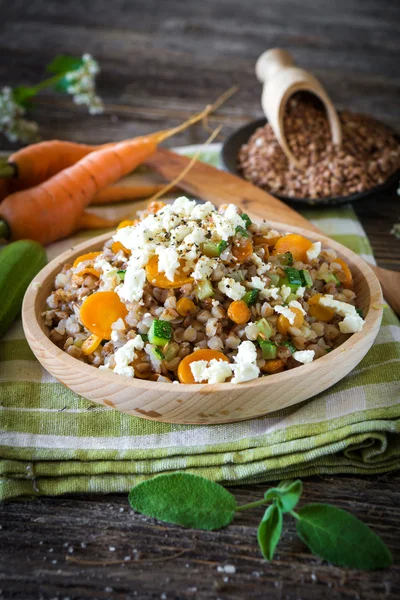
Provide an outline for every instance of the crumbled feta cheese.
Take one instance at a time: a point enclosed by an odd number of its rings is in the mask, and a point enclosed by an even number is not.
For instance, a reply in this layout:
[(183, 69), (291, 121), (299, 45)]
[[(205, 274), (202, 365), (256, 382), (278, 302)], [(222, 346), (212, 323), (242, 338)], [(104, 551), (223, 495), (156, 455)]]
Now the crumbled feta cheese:
[(130, 339), (127, 343), (116, 351), (114, 356), (116, 364), (114, 371), (117, 374), (132, 377), (134, 376), (134, 368), (128, 365), (133, 361), (136, 356), (135, 350), (138, 349), (139, 350), (143, 349), (144, 345), (142, 338), (138, 335), (134, 339)]
[(301, 304), (297, 301), (295, 300), (293, 300), (289, 302), (289, 307), (294, 308), (296, 308), (301, 311), (301, 312), (304, 316), (306, 313), (306, 312), (303, 308)]
[(231, 237), (235, 235), (235, 225), (231, 221), (227, 220), (225, 216), (217, 213), (213, 213), (212, 217), (215, 227), (217, 235), (223, 240), (227, 241)]
[(249, 284), (250, 287), (254, 289), (262, 290), (265, 288), (265, 284), (258, 276), (254, 276), (251, 278), (251, 282)]
[(290, 308), (277, 305), (278, 306), (274, 306), (274, 311), (278, 313), (278, 314), (282, 314), (285, 318), (286, 317), (290, 324), (293, 325), (295, 320), (295, 316), (296, 316), (294, 312), (290, 310)]
[(158, 356), (156, 348), (151, 344), (147, 343), (144, 349), (145, 349), (146, 354), (149, 356), (151, 364), (153, 368), (156, 372), (160, 371), (161, 367), (162, 357)]
[(362, 330), (364, 324), (364, 320), (358, 315), (347, 315), (342, 322), (339, 323), (339, 328), (342, 334), (346, 334), (355, 333)]
[(227, 361), (213, 359), (208, 362), (204, 360), (195, 361), (190, 364), (191, 371), (196, 382), (206, 382), (210, 384), (222, 383), (229, 377), (232, 375), (232, 367)]
[(276, 238), (281, 236), (281, 234), (277, 231), (272, 229), (267, 233), (262, 235), (267, 239), (271, 239)]
[(207, 202), (203, 204), (196, 204), (196, 205), (193, 209), (191, 215), (191, 219), (194, 220), (204, 220), (208, 217), (215, 212), (215, 208), (211, 202)]
[(285, 303), (288, 297), (292, 292), (291, 288), (289, 286), (283, 285), (282, 285), (280, 289), (280, 294)]
[(314, 358), (315, 353), (314, 350), (304, 350), (302, 351), (297, 351), (293, 353), (293, 358), (297, 361), (301, 363), (306, 364), (312, 362)]
[(303, 287), (298, 287), (295, 293), (295, 296), (301, 298), (305, 297), (304, 296), (305, 290), (307, 288)]
[(266, 263), (262, 261), (262, 260), (257, 254), (253, 253), (251, 256), (251, 258), (253, 262), (257, 267), (257, 275), (261, 276), (262, 275), (266, 272), (270, 270), (271, 266), (269, 263)]
[(171, 206), (173, 210), (177, 215), (185, 217), (190, 217), (193, 210), (197, 202), (189, 200), (186, 196), (182, 196), (177, 198)]
[(218, 284), (218, 289), (225, 295), (233, 300), (240, 300), (246, 292), (246, 288), (232, 278), (224, 277)]
[(268, 299), (268, 298), (277, 299), (279, 296), (280, 289), (277, 287), (272, 287), (270, 288), (266, 288), (260, 292), (260, 296), (263, 298)]
[(158, 256), (158, 272), (165, 272), (166, 278), (170, 281), (174, 280), (175, 271), (179, 268), (179, 256), (175, 248), (171, 247), (158, 247), (156, 251)]
[(333, 308), (337, 314), (344, 317), (343, 321), (339, 323), (339, 328), (341, 332), (346, 334), (350, 333), (354, 333), (362, 330), (365, 321), (357, 312), (353, 305), (340, 301), (334, 300), (332, 295), (326, 295), (319, 299), (320, 304), (327, 307)]
[(255, 323), (249, 323), (245, 328), (245, 333), (248, 340), (252, 340), (253, 341), (257, 340), (258, 337), (260, 333), (259, 329)]
[(235, 374), (232, 380), (234, 384), (258, 378), (260, 371), (259, 367), (256, 365), (257, 353), (255, 345), (250, 341), (244, 341), (239, 345), (237, 355), (233, 358), (236, 364), (232, 365)]
[(208, 361), (204, 360), (200, 360), (198, 361), (194, 361), (190, 363), (190, 368), (194, 379), (197, 384), (206, 380), (205, 373), (206, 370), (208, 365)]
[(141, 300), (143, 293), (143, 288), (146, 281), (146, 273), (144, 269), (135, 269), (135, 265), (128, 263), (123, 284), (119, 286), (116, 290), (121, 299), (129, 302)]
[(207, 237), (206, 236), (206, 230), (200, 227), (195, 227), (185, 238), (185, 243), (188, 247), (194, 244), (199, 245), (206, 241)]
[(194, 270), (191, 275), (194, 279), (199, 280), (207, 279), (211, 275), (212, 271), (216, 268), (217, 264), (216, 260), (203, 255), (198, 261), (196, 265)]
[(321, 251), (321, 242), (316, 242), (311, 245), (311, 246), (306, 252), (307, 258), (310, 262), (318, 257)]

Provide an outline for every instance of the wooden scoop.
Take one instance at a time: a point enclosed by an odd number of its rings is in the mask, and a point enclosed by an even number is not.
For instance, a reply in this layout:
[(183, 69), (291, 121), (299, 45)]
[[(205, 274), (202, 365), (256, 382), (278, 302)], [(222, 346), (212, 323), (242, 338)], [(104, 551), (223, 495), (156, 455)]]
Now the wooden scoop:
[(275, 48), (265, 52), (259, 57), (255, 68), (257, 77), (263, 85), (263, 89), (261, 102), (263, 110), (283, 151), (289, 160), (298, 167), (300, 166), (298, 160), (292, 153), (287, 143), (284, 130), (283, 119), (287, 101), (295, 92), (306, 91), (315, 94), (325, 106), (331, 129), (333, 142), (340, 146), (342, 139), (341, 125), (335, 107), (320, 82), (309, 72), (296, 66), (292, 57), (286, 50)]
[[(225, 203), (233, 203), (241, 207), (244, 211), (248, 211), (268, 221), (276, 221), (286, 224), (300, 227), (323, 234), (320, 230), (294, 210), (276, 198), (245, 180), (201, 162), (197, 161), (179, 182), (179, 187), (195, 197), (210, 201), (219, 206)], [(160, 148), (146, 164), (153, 167), (167, 180), (171, 180), (180, 175), (191, 159)], [(380, 281), (385, 299), (396, 313), (400, 316), (400, 272), (396, 272), (368, 264)]]

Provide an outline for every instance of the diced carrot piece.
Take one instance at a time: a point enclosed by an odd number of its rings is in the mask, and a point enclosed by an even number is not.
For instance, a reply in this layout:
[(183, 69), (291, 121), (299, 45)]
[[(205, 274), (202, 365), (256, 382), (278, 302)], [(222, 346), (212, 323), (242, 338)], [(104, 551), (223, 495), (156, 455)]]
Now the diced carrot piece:
[(232, 245), (232, 253), (233, 255), (239, 263), (244, 263), (253, 253), (253, 245), (249, 238), (242, 237), (237, 243)]
[(97, 292), (87, 297), (82, 304), (80, 311), (80, 317), (83, 324), (90, 332), (104, 339), (111, 339), (112, 324), (120, 318), (124, 319), (128, 313), (126, 306), (122, 303), (118, 295), (112, 291), (107, 291), (103, 292)]
[(281, 358), (274, 358), (276, 359), (271, 359), (266, 361), (264, 366), (261, 369), (262, 372), (270, 374), (276, 373), (280, 372), (284, 370), (284, 364)]
[(125, 247), (121, 242), (114, 242), (111, 247), (111, 248), (115, 255), (116, 254), (121, 251), (125, 254), (129, 256), (131, 253), (131, 251), (126, 248)]
[(192, 300), (188, 298), (183, 297), (177, 301), (176, 309), (179, 315), (185, 317), (196, 312), (196, 306)]
[(296, 234), (289, 234), (280, 238), (276, 243), (273, 252), (274, 255), (279, 254), (284, 254), (289, 251), (292, 254), (295, 261), (307, 262), (307, 256), (306, 251), (312, 246), (312, 242), (306, 238), (300, 235)]
[(134, 220), (124, 220), (120, 222), (117, 228), (117, 230), (130, 226), (134, 226), (138, 224), (140, 220), (136, 219)]
[(268, 259), (270, 254), (269, 249), (269, 245), (268, 241), (265, 237), (257, 235), (253, 237), (253, 244), (256, 249), (260, 247), (264, 249), (264, 260)]
[(286, 335), (290, 327), (294, 327), (299, 328), (303, 325), (304, 319), (302, 312), (297, 308), (289, 308), (295, 314), (295, 318), (293, 324), (282, 314), (279, 315), (277, 323), (277, 331), (283, 335)]
[(188, 283), (193, 283), (193, 278), (189, 277), (183, 270), (185, 266), (185, 262), (182, 258), (180, 261), (180, 266), (175, 273), (174, 280), (170, 281), (166, 276), (164, 272), (159, 272), (158, 267), (158, 256), (154, 255), (150, 257), (150, 258), (146, 266), (146, 273), (147, 279), (153, 286), (165, 289), (174, 289), (179, 288)]
[(190, 368), (190, 365), (192, 362), (204, 360), (208, 362), (214, 359), (229, 362), (228, 358), (221, 352), (209, 349), (200, 349), (183, 358), (179, 364), (177, 374), (180, 382), (185, 384), (196, 383)]
[[(77, 268), (81, 263), (86, 263), (89, 261), (94, 262), (94, 259), (102, 253), (100, 252), (90, 252), (76, 258), (73, 264), (73, 268)], [(99, 278), (101, 273), (97, 270), (92, 267), (82, 265), (82, 269), (78, 272), (74, 274), (78, 276), (82, 277), (88, 274), (94, 275)]]
[(100, 344), (103, 338), (94, 334), (91, 334), (83, 343), (81, 347), (81, 349), (85, 355), (89, 355), (93, 353), (97, 348)]
[(351, 271), (349, 267), (345, 261), (339, 258), (337, 258), (331, 262), (339, 264), (343, 269), (340, 271), (335, 271), (335, 273), (338, 278), (346, 289), (351, 289), (353, 286), (353, 279)]
[(335, 313), (333, 309), (329, 307), (325, 307), (319, 304), (320, 299), (324, 296), (319, 293), (312, 296), (308, 301), (309, 307), (309, 311), (310, 316), (314, 317), (319, 321), (325, 322), (329, 322), (334, 317)]
[(232, 302), (229, 306), (227, 313), (229, 318), (237, 324), (244, 324), (249, 321), (251, 316), (251, 312), (249, 308), (246, 303), (242, 300), (237, 300)]
[(146, 210), (150, 213), (153, 214), (157, 213), (160, 210), (167, 205), (165, 203), (161, 201), (153, 201), (151, 202), (150, 202)]

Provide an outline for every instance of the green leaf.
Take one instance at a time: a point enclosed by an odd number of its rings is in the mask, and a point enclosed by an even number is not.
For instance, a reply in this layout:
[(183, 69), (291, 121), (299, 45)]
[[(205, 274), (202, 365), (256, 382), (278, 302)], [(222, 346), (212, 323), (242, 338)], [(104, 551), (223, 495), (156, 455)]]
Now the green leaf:
[(29, 104), (29, 100), (34, 97), (38, 93), (35, 87), (22, 86), (15, 87), (12, 91), (13, 101), (21, 106), (25, 107)]
[(77, 57), (66, 55), (57, 55), (47, 66), (45, 71), (55, 74), (61, 74), (69, 72), (78, 69), (83, 63), (82, 57)]
[(392, 564), (392, 555), (382, 539), (371, 530), (368, 526), (346, 511), (327, 504), (310, 504), (301, 508), (298, 512), (299, 519), (296, 525), (298, 534), (303, 541), (315, 555), (331, 563), (340, 566), (368, 570), (387, 567)]
[(281, 536), (283, 519), (280, 507), (274, 502), (266, 510), (258, 528), (258, 531), (257, 535), (260, 548), (263, 555), (266, 560), (272, 560), (274, 555), (275, 550)]
[(266, 500), (276, 500), (281, 508), (283, 513), (289, 512), (295, 508), (301, 496), (303, 489), (301, 480), (297, 480), (293, 482), (284, 482), (278, 487), (267, 490), (264, 496)]
[(136, 511), (163, 521), (180, 525), (186, 527), (207, 530), (215, 530), (226, 526), (233, 520), (237, 507), (236, 501), (233, 495), (220, 485), (199, 476), (186, 473), (177, 472), (169, 474), (161, 475), (145, 481), (132, 488), (129, 494), (129, 501), (132, 508)]

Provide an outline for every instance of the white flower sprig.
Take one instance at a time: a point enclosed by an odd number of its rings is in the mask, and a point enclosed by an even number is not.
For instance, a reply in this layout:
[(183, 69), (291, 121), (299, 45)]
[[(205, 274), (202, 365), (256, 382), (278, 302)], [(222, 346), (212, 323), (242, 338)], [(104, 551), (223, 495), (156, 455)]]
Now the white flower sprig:
[(37, 141), (39, 137), (38, 132), (38, 125), (33, 121), (29, 121), (23, 118), (26, 111), (24, 107), (16, 103), (13, 97), (12, 89), (9, 87), (3, 87), (0, 93), (0, 129), (10, 142), (20, 141), (24, 143), (31, 143)]
[(45, 88), (52, 88), (60, 92), (72, 95), (73, 102), (77, 105), (85, 105), (91, 115), (103, 113), (104, 109), (103, 101), (96, 93), (96, 86), (95, 79), (100, 70), (98, 63), (90, 54), (85, 54), (80, 58), (68, 56), (58, 56), (47, 66), (47, 70), (54, 75), (32, 87), (20, 86), (15, 88), (5, 87), (0, 91), (0, 131), (12, 142), (32, 143), (39, 139), (39, 128), (37, 123), (24, 118), (32, 98)]
[(87, 105), (90, 114), (101, 114), (104, 110), (104, 106), (100, 97), (96, 94), (95, 81), (95, 77), (100, 71), (98, 63), (88, 54), (84, 54), (82, 58), (82, 66), (79, 68), (66, 74), (65, 78), (69, 83), (67, 90), (68, 93), (73, 95), (73, 102), (78, 105)]

